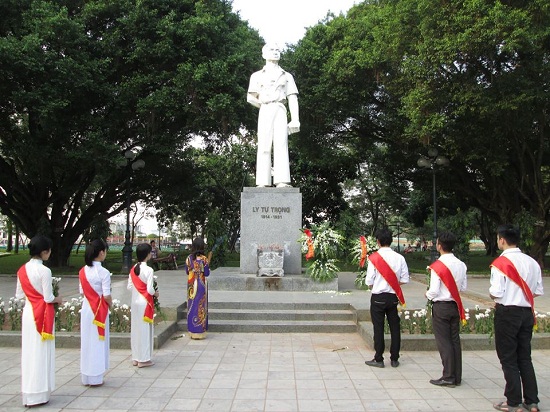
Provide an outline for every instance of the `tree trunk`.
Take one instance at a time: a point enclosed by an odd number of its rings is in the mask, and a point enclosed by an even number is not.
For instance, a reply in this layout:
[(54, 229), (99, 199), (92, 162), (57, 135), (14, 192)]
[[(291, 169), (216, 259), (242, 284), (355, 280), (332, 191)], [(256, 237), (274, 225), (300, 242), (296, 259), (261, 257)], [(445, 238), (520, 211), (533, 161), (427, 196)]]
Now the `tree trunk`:
[(13, 249), (13, 239), (12, 241), (13, 233), (13, 224), (9, 218), (7, 221), (8, 236), (7, 243), (7, 252), (11, 252)]

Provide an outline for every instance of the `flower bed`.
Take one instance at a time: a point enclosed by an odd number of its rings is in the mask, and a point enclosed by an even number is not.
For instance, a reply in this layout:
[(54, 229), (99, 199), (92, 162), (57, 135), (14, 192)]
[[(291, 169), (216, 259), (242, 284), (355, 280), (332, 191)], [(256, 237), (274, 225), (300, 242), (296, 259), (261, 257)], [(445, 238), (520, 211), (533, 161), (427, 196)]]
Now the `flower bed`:
[[(494, 332), (494, 309), (481, 309), (478, 305), (472, 310), (465, 308), (467, 324), (461, 326), (460, 334), (486, 334), (492, 336)], [(407, 310), (401, 309), (399, 314), (401, 321), (400, 326), (403, 334), (433, 334), (432, 328), (431, 315), (430, 311), (426, 309), (414, 310)], [(537, 319), (537, 329), (533, 332), (538, 333), (550, 333), (550, 313), (543, 313), (535, 312)], [(386, 321), (385, 328), (385, 333), (389, 333), (389, 327)]]
[[(80, 329), (80, 314), (82, 307), (83, 297), (73, 298), (58, 306), (56, 311), (55, 326), (57, 332), (78, 332)], [(21, 331), (22, 313), (24, 304), (24, 300), (19, 300), (13, 297), (8, 300), (7, 306), (1, 297), (0, 300), (0, 330)], [(115, 299), (110, 310), (110, 332), (130, 332), (131, 324), (131, 310), (129, 306)], [(158, 317), (155, 313), (155, 324), (163, 320), (162, 311)]]

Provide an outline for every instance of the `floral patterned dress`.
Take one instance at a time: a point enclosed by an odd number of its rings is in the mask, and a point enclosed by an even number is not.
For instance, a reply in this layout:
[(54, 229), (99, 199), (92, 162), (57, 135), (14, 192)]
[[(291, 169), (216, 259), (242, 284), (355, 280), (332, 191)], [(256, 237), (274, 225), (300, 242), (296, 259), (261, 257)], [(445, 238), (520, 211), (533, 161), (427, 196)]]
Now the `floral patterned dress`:
[(208, 260), (204, 255), (198, 254), (196, 256), (190, 255), (186, 261), (186, 272), (188, 276), (187, 293), (187, 323), (188, 331), (192, 339), (204, 339), (208, 326), (208, 295), (207, 278), (210, 273)]

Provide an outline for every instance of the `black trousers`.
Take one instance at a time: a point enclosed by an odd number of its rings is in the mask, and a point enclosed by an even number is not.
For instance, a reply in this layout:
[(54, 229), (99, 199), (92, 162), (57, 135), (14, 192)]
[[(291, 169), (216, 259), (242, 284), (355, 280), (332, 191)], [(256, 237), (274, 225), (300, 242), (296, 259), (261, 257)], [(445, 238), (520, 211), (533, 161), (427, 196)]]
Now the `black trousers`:
[(390, 359), (395, 361), (399, 359), (399, 354), (401, 341), (400, 320), (397, 309), (398, 303), (398, 299), (396, 295), (392, 293), (371, 294), (371, 300), (370, 313), (373, 326), (374, 338), (375, 359), (378, 363), (384, 360), (383, 354), (385, 349), (384, 332), (384, 325), (385, 319), (387, 316), (391, 336), (390, 355)]
[(531, 343), (534, 321), (532, 310), (528, 307), (508, 306), (497, 304), (495, 310), (494, 324), (495, 334), (495, 344), (498, 357), (500, 361), (506, 382), (504, 394), (507, 400), (508, 405), (514, 406), (522, 403), (522, 388), (524, 401), (526, 404), (539, 403), (537, 381), (531, 357)]
[(442, 361), (443, 369), (442, 378), (460, 384), (462, 373), (462, 358), (460, 336), (460, 317), (457, 304), (452, 300), (447, 302), (434, 302), (432, 309), (432, 321), (433, 331), (437, 347)]

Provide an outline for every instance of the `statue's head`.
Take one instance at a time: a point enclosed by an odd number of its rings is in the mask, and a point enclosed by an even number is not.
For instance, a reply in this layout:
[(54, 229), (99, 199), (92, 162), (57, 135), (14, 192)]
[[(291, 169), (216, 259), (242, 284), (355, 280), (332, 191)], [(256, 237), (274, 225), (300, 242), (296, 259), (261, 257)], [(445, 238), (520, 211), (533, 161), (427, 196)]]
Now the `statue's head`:
[(274, 43), (267, 43), (262, 49), (262, 57), (266, 60), (275, 61), (279, 61), (280, 59), (281, 49), (278, 44)]

